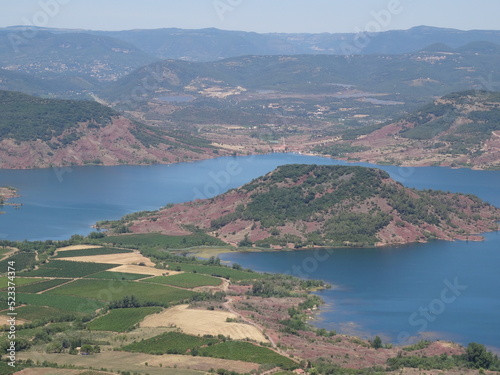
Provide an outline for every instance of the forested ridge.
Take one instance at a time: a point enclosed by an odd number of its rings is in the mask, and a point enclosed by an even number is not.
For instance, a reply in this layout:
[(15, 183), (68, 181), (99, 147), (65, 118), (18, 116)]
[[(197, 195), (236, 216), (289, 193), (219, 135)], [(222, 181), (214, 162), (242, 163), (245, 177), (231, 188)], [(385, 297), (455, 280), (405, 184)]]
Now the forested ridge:
[(40, 98), (16, 92), (0, 91), (0, 139), (11, 138), (17, 141), (33, 141), (39, 139), (43, 141), (49, 141), (54, 137), (62, 135), (65, 130), (77, 127), (79, 123), (88, 122), (94, 127), (101, 127), (111, 122), (111, 117), (119, 115), (115, 111), (96, 102), (90, 101), (61, 100)]

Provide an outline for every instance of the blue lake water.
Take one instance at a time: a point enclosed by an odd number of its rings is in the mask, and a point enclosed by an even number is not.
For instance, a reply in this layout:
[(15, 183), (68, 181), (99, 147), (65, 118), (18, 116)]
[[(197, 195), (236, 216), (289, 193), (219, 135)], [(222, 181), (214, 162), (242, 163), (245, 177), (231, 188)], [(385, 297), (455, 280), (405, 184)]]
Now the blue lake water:
[[(427, 337), (454, 340), (465, 344), (474, 340), (493, 347), (500, 347), (500, 233), (489, 233), (484, 242), (438, 242), (380, 249), (335, 249), (327, 253), (310, 251), (261, 253), (227, 254), (223, 258), (261, 271), (294, 273), (299, 276), (323, 279), (337, 287), (318, 293), (327, 301), (316, 325), (342, 332), (370, 336), (378, 334), (386, 340), (404, 343), (409, 341), (408, 337)], [(324, 158), (292, 154), (273, 154), (247, 157), (228, 157), (198, 162), (171, 165), (102, 167), (96, 166), (31, 170), (0, 170), (0, 186), (7, 185), (18, 187), (21, 197), (12, 201), (24, 204), (19, 210), (5, 205), (6, 215), (0, 215), (0, 239), (19, 240), (65, 239), (74, 234), (88, 234), (96, 221), (119, 218), (125, 214), (141, 210), (154, 210), (168, 203), (176, 203), (215, 196), (231, 188), (237, 187), (284, 164), (299, 163), (334, 165), (347, 163)], [(410, 187), (438, 189), (475, 194), (500, 208), (500, 172), (431, 167), (417, 168), (403, 168), (391, 166), (378, 166), (391, 174), (393, 178)]]

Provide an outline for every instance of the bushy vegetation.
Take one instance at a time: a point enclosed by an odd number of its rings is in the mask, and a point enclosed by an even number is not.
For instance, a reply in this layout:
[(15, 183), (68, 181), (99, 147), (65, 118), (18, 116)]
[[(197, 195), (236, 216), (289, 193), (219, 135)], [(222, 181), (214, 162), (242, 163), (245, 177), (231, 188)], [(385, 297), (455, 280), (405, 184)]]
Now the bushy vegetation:
[[(322, 304), (324, 302), (318, 296), (312, 295), (314, 296), (308, 296), (306, 300), (302, 302), (296, 307), (292, 307), (288, 309), (289, 318), (288, 318), (279, 322), (283, 325), (282, 331), (291, 334), (298, 335), (300, 331), (307, 331), (311, 330), (311, 326), (307, 325), (307, 317), (306, 310), (309, 310)], [(332, 336), (336, 333), (334, 331), (328, 332), (328, 334), (326, 330), (317, 330), (317, 335), (325, 335)]]
[(388, 359), (387, 364), (390, 370), (396, 370), (404, 367), (415, 368), (426, 370), (436, 369), (441, 370), (448, 370), (457, 367), (479, 369), (486, 369), (494, 371), (500, 371), (500, 361), (497, 356), (488, 351), (484, 345), (476, 343), (470, 343), (467, 347), (465, 355), (457, 355), (449, 356), (445, 354), (430, 357), (422, 356), (406, 356), (398, 355), (397, 357)]
[[(327, 288), (330, 286), (324, 282), (325, 281), (308, 279), (308, 280), (299, 279), (289, 275), (277, 274), (273, 275), (268, 275), (265, 279), (252, 282), (252, 289), (247, 293), (250, 295), (262, 297), (277, 297), (279, 298), (293, 296), (298, 294), (303, 295), (305, 289), (306, 290), (321, 288)], [(319, 305), (319, 299), (317, 300), (313, 297), (309, 297), (314, 299), (317, 305)], [(312, 305), (307, 307), (313, 307)]]
[(325, 224), (325, 238), (333, 243), (341, 245), (354, 240), (357, 245), (362, 244), (370, 245), (374, 244), (378, 241), (377, 234), (380, 230), (384, 228), (390, 223), (391, 219), (390, 215), (384, 213), (379, 210), (376, 210), (370, 214), (358, 213), (341, 213), (328, 220)]
[(427, 348), (431, 343), (431, 341), (425, 340), (420, 340), (418, 343), (407, 346), (402, 348), (404, 351), (408, 351), (408, 352), (417, 350), (421, 350)]
[[(286, 222), (292, 222), (300, 220), (309, 221), (314, 221), (320, 213), (328, 212), (337, 204), (347, 200), (353, 201), (366, 199), (375, 195), (378, 188), (381, 184), (381, 178), (389, 178), (388, 174), (380, 170), (358, 167), (303, 165), (286, 165), (259, 179), (259, 183), (269, 184), (269, 188), (258, 192), (254, 192), (251, 202), (245, 207), (240, 206), (235, 212), (212, 221), (211, 225), (215, 229), (219, 228), (236, 219), (240, 218), (245, 220), (258, 221), (265, 228), (285, 225)], [(255, 180), (243, 187), (244, 190), (252, 191), (259, 185)], [(328, 187), (333, 188), (333, 192), (326, 191)], [(282, 183), (287, 185), (278, 188)], [(302, 184), (297, 184), (300, 178)]]
[[(437, 139), (445, 143), (440, 142), (440, 147), (449, 146), (439, 151), (439, 153), (461, 155), (481, 155), (480, 145), (492, 136), (492, 132), (500, 130), (500, 108), (498, 100), (498, 94), (484, 91), (476, 91), (470, 90), (450, 94), (444, 97), (445, 101), (450, 99), (451, 103), (442, 104), (434, 102), (423, 107), (415, 114), (406, 118), (405, 121), (414, 125), (402, 131), (401, 135), (407, 138), (421, 140)], [(442, 134), (443, 132), (448, 131), (458, 118), (469, 120), (461, 125), (455, 125), (453, 130)], [(463, 110), (468, 106), (484, 107), (475, 111)]]

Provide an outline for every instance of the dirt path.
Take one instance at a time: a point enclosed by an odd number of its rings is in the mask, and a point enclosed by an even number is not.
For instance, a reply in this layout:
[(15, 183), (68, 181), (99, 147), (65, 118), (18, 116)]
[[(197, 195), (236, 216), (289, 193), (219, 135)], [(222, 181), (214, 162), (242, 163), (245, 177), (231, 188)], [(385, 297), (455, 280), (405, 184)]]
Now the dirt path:
[(114, 351), (106, 351), (98, 354), (87, 356), (77, 356), (66, 354), (50, 354), (34, 352), (22, 352), (18, 353), (18, 358), (24, 360), (29, 358), (34, 361), (38, 361), (42, 362), (45, 360), (63, 365), (70, 365), (81, 366), (87, 368), (91, 367), (98, 368), (106, 367), (108, 370), (133, 371), (141, 373), (158, 374), (196, 374), (196, 371), (208, 371), (213, 368), (215, 369), (222, 368), (240, 373), (248, 373), (253, 370), (257, 369), (259, 365), (247, 362), (229, 360), (195, 356), (179, 355), (150, 355), (146, 354)]
[(38, 294), (42, 294), (49, 291), (60, 287), (68, 284), (78, 279), (72, 279), (62, 284), (57, 285), (48, 289), (46, 289), (42, 291), (35, 293)]
[(0, 261), (4, 261), (2, 260), (6, 259), (15, 253), (19, 251), (19, 249), (10, 247), (1, 247), (4, 249), (10, 249), (10, 251), (3, 255), (0, 259)]

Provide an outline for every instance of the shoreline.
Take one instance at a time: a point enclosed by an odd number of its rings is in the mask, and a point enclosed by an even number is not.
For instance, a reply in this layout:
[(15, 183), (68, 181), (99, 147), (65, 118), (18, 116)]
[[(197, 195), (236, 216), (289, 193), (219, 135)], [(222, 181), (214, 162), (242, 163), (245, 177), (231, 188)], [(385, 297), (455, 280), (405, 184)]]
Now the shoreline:
[[(495, 230), (490, 230), (478, 233), (468, 235), (469, 238), (465, 239), (461, 238), (451, 239), (435, 239), (424, 241), (420, 241), (401, 243), (380, 243), (370, 246), (320, 246), (316, 245), (312, 247), (292, 248), (277, 248), (247, 247), (239, 248), (228, 244), (227, 248), (218, 246), (214, 247), (193, 247), (182, 249), (169, 249), (169, 251), (182, 253), (186, 252), (188, 256), (194, 256), (203, 259), (207, 259), (213, 256), (217, 256), (222, 254), (237, 253), (287, 252), (306, 251), (318, 251), (339, 250), (352, 249), (350, 250), (370, 249), (379, 250), (377, 249), (397, 248), (415, 245), (422, 245), (431, 243), (436, 241), (455, 242), (481, 242), (485, 241), (484, 234), (499, 232), (500, 234), (500, 227)], [(131, 233), (134, 234), (143, 234), (141, 233)]]
[(386, 163), (382, 160), (365, 159), (361, 160), (355, 157), (347, 156), (332, 156), (318, 153), (296, 150), (285, 152), (264, 152), (260, 153), (255, 151), (233, 155), (218, 155), (206, 154), (207, 157), (194, 160), (187, 160), (167, 162), (161, 162), (150, 164), (129, 162), (131, 163), (101, 164), (83, 164), (61, 165), (54, 164), (50, 166), (32, 167), (0, 167), (0, 170), (26, 170), (49, 169), (55, 169), (89, 167), (105, 167), (128, 166), (150, 166), (173, 165), (184, 163), (189, 163), (198, 162), (206, 160), (212, 160), (225, 157), (239, 157), (265, 155), (278, 154), (296, 154), (305, 156), (326, 158), (332, 160), (341, 161), (350, 164), (357, 164), (362, 163), (374, 165), (374, 167), (391, 166), (403, 168), (418, 168), (433, 167), (453, 169), (461, 169), (483, 171), (500, 171), (500, 168), (482, 167), (477, 165), (469, 166), (435, 165), (429, 162), (423, 161), (412, 163), (413, 162), (397, 164), (391, 163)]

